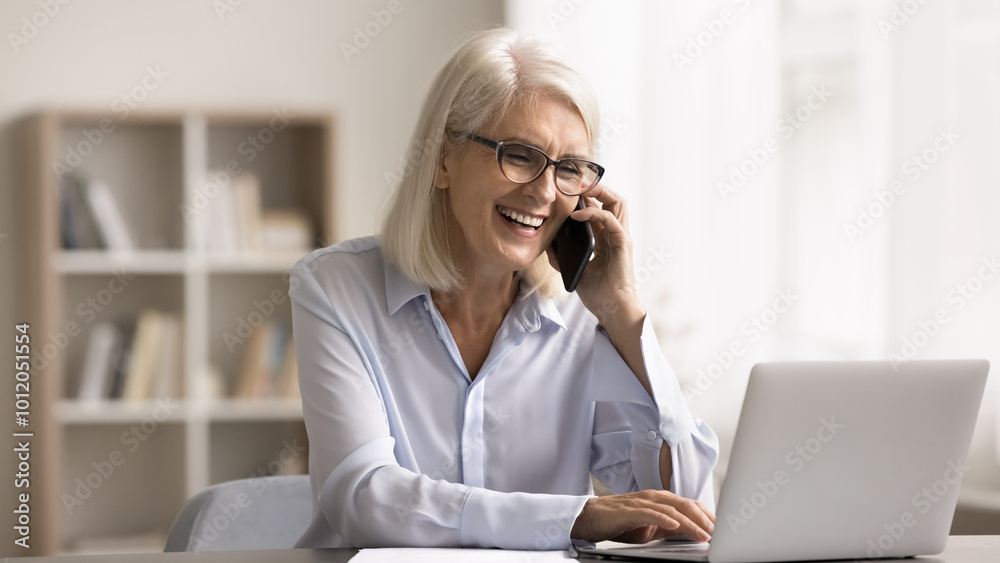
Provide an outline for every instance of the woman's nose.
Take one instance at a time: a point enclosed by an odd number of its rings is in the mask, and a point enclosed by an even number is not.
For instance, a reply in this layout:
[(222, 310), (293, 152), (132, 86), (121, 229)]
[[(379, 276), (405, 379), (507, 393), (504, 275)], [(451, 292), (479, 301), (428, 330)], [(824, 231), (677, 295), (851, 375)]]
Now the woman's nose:
[(554, 201), (558, 192), (556, 185), (555, 170), (555, 166), (550, 165), (546, 169), (538, 178), (524, 185), (527, 194), (540, 203), (550, 203)]

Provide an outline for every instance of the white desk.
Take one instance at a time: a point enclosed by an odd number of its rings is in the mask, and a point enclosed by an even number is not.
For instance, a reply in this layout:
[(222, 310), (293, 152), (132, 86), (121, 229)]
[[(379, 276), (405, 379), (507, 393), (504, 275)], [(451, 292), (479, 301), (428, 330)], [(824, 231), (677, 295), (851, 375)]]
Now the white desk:
[[(14, 563), (203, 563), (345, 563), (358, 553), (355, 549), (295, 549), (291, 550), (243, 551), (185, 553), (155, 553), (151, 554), (13, 558), (3, 561)], [(886, 559), (878, 561), (888, 563), (897, 561), (911, 563), (1000, 563), (1000, 536), (951, 536), (944, 552), (940, 555), (921, 557), (914, 559)], [(591, 560), (602, 560), (599, 558), (587, 558)], [(498, 556), (503, 552), (495, 552)]]

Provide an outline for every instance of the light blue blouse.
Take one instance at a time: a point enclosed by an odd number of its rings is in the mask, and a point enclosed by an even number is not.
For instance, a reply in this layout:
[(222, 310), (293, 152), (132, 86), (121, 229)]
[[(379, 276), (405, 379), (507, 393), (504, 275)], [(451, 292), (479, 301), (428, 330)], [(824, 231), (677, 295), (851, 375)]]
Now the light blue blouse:
[(718, 458), (717, 437), (705, 423), (692, 417), (673, 372), (662, 355), (647, 314), (641, 338), (644, 361), (655, 397), (654, 403), (612, 345), (605, 331), (574, 293), (559, 303), (534, 293), (524, 298), (527, 282), (499, 328), (486, 361), (472, 381), (451, 332), (432, 301), (427, 285), (417, 284), (383, 260), (376, 237), (364, 237), (315, 251), (297, 263), (290, 278), (293, 321), (305, 422), (310, 440), (309, 466), (316, 516), (296, 547), (458, 546), (521, 549), (566, 549), (573, 523), (592, 492), (591, 471), (615, 493), (662, 488), (657, 455), (664, 440), (670, 446), (673, 469), (669, 491), (713, 505), (712, 470)]

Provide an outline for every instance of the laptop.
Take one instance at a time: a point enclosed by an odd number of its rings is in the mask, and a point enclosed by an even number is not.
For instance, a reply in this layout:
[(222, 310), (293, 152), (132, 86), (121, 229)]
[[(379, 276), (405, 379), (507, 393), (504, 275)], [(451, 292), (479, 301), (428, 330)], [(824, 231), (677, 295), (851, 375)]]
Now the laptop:
[(757, 364), (751, 372), (726, 477), (721, 490), (714, 533), (710, 543), (663, 541), (637, 546), (604, 542), (579, 553), (632, 558), (736, 563), (900, 557), (937, 554), (944, 550), (951, 524), (989, 368), (987, 360), (932, 360), (900, 362), (794, 362)]

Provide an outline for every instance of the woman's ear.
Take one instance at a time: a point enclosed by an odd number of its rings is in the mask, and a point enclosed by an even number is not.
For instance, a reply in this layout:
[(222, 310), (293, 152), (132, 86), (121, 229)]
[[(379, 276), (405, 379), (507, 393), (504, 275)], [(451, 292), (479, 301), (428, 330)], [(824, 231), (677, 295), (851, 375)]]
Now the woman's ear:
[(434, 178), (434, 187), (441, 189), (446, 189), (450, 187), (449, 167), (454, 163), (453, 157), (454, 153), (447, 138), (442, 141), (442, 144)]

